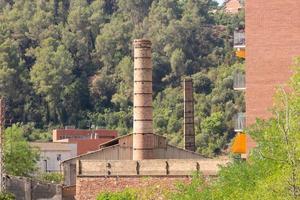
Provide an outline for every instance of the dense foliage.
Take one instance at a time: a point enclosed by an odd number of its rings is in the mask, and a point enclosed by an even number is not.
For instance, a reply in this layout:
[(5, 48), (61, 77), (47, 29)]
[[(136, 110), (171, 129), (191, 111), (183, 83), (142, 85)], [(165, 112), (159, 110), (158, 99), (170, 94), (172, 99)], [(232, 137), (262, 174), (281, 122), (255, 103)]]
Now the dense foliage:
[(24, 136), (24, 132), (20, 125), (14, 125), (5, 130), (5, 140), (4, 151), (4, 163), (6, 172), (11, 175), (18, 176), (28, 176), (35, 172), (37, 168), (36, 164), (39, 158), (39, 154), (38, 150), (32, 148), (26, 140)]
[(49, 182), (53, 183), (60, 184), (63, 182), (63, 175), (61, 173), (53, 172), (45, 172), (38, 174), (34, 177), (37, 179), (42, 181)]
[(13, 194), (5, 192), (6, 193), (1, 192), (0, 195), (0, 199), (3, 200), (15, 200), (15, 198)]
[[(155, 111), (155, 129), (157, 133), (165, 135), (175, 144), (180, 144), (182, 140), (182, 96), (181, 81), (184, 76), (193, 76), (195, 85), (197, 140), (198, 151), (207, 155), (219, 154), (232, 135), (232, 116), (237, 112), (243, 110), (243, 94), (232, 91), (233, 73), (241, 67), (234, 56), (232, 48), (232, 35), (233, 29), (243, 24), (243, 13), (236, 15), (229, 15), (220, 11), (216, 2), (212, 0), (74, 0), (17, 0), (0, 0), (0, 95), (7, 99), (9, 117), (14, 122), (30, 123), (42, 133), (54, 126), (75, 125), (80, 128), (86, 128), (92, 125), (118, 130), (122, 134), (130, 133), (132, 125), (132, 106), (133, 74), (132, 41), (136, 38), (149, 38), (153, 44), (153, 68)], [(47, 139), (47, 135), (40, 137), (27, 135), (32, 139)], [(212, 124), (217, 120), (219, 124)]]
[(124, 191), (112, 193), (107, 192), (101, 193), (97, 196), (97, 200), (136, 200), (138, 197), (137, 192), (135, 190), (129, 189), (125, 189)]

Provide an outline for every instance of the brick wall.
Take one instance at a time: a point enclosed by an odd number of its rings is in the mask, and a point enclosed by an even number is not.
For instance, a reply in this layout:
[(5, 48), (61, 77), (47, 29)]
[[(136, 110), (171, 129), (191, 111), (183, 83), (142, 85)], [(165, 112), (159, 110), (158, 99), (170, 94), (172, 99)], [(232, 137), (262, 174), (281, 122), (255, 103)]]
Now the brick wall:
[(100, 161), (102, 160), (78, 160), (77, 167), (76, 190), (76, 199), (85, 200), (95, 199), (95, 197), (101, 192), (110, 191), (119, 191), (128, 187), (131, 188), (146, 188), (155, 186), (155, 190), (161, 188), (160, 192), (164, 188), (171, 189), (175, 189), (175, 186), (179, 181), (189, 183), (193, 174), (197, 172), (201, 172), (206, 177), (216, 176), (219, 169), (219, 165), (227, 165), (228, 160), (197, 159), (183, 160), (178, 159), (171, 160), (165, 159), (167, 160), (160, 159), (162, 160), (143, 160), (139, 161), (129, 160), (124, 161), (116, 160)]
[(76, 192), (76, 200), (95, 200), (97, 195), (101, 192), (110, 191), (120, 191), (126, 188), (135, 188), (140, 189), (148, 187), (152, 187), (154, 186), (157, 188), (156, 193), (166, 188), (169, 189), (175, 189), (175, 185), (179, 182), (189, 183), (191, 179), (185, 175), (181, 177), (77, 177)]
[(117, 137), (118, 135), (117, 131), (111, 130), (100, 129), (94, 130), (69, 129), (55, 129), (57, 130), (53, 130), (52, 136), (53, 140), (53, 142), (60, 142), (73, 143), (77, 144), (77, 155), (88, 153), (88, 152), (98, 150), (100, 145), (113, 139)]
[(247, 125), (254, 123), (256, 118), (263, 118), (265, 119), (271, 116), (271, 112), (268, 110), (272, 107), (273, 101), (273, 96), (277, 85), (285, 83), (291, 75), (292, 71), (289, 67), (294, 62), (292, 61), (295, 56), (300, 56), (300, 5), (299, 1), (289, 0), (280, 1), (280, 0), (267, 1), (263, 0), (251, 0), (246, 2), (246, 52), (246, 103)]
[[(100, 129), (94, 130), (73, 129), (72, 129), (54, 129), (52, 135), (53, 142), (59, 142), (59, 140), (66, 139), (72, 139), (79, 140), (86, 139), (90, 139), (91, 137), (95, 138), (107, 138), (108, 140), (108, 141), (117, 137), (118, 135), (117, 131), (113, 130)], [(91, 135), (92, 133), (92, 137)]]

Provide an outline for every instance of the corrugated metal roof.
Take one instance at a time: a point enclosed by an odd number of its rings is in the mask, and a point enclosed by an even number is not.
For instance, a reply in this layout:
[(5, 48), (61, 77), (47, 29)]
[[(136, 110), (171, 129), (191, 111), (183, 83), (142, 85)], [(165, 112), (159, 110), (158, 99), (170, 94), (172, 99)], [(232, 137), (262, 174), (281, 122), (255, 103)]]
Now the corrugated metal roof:
[[(88, 155), (103, 151), (103, 149), (106, 149), (112, 147), (119, 146), (119, 140), (122, 138), (126, 137), (130, 137), (132, 134), (132, 133), (130, 134), (126, 134), (128, 135), (121, 136), (109, 141), (109, 142), (104, 143), (101, 145), (99, 150), (94, 151), (84, 154), (71, 158), (62, 162), (63, 163), (74, 160), (75, 159), (81, 158), (87, 155)], [(179, 150), (188, 154), (190, 154), (197, 157), (198, 156), (203, 158), (207, 158), (206, 157), (201, 155), (198, 153), (187, 150), (184, 149), (179, 147), (173, 146), (168, 144), (167, 147), (171, 147)], [(154, 134), (153, 135), (164, 138), (166, 137), (160, 135)]]

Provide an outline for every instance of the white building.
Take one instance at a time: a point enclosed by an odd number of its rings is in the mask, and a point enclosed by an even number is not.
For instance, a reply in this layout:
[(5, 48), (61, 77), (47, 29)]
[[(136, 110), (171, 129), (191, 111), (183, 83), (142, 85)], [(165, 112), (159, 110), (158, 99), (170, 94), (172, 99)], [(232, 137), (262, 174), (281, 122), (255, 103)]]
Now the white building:
[(34, 142), (30, 143), (30, 145), (35, 148), (39, 149), (40, 153), (40, 160), (38, 161), (38, 165), (39, 169), (43, 172), (57, 172), (61, 171), (60, 165), (62, 161), (69, 159), (76, 156), (77, 154), (77, 144), (69, 143), (62, 143), (42, 142)]

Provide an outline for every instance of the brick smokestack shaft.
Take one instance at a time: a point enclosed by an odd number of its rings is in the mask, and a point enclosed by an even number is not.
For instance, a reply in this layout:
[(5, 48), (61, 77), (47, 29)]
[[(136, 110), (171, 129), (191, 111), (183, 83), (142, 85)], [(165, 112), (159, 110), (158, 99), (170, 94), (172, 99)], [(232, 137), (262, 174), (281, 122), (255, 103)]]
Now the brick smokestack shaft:
[(185, 77), (183, 86), (184, 88), (184, 148), (187, 150), (191, 151), (195, 151), (195, 141), (194, 122), (194, 107), (193, 88), (193, 83), (191, 78), (186, 78)]
[(139, 39), (134, 41), (134, 104), (134, 112), (133, 135), (133, 160), (154, 159), (153, 151), (154, 147), (153, 124), (153, 119), (152, 112), (153, 114), (152, 101), (152, 72), (151, 49), (151, 43), (149, 40)]

